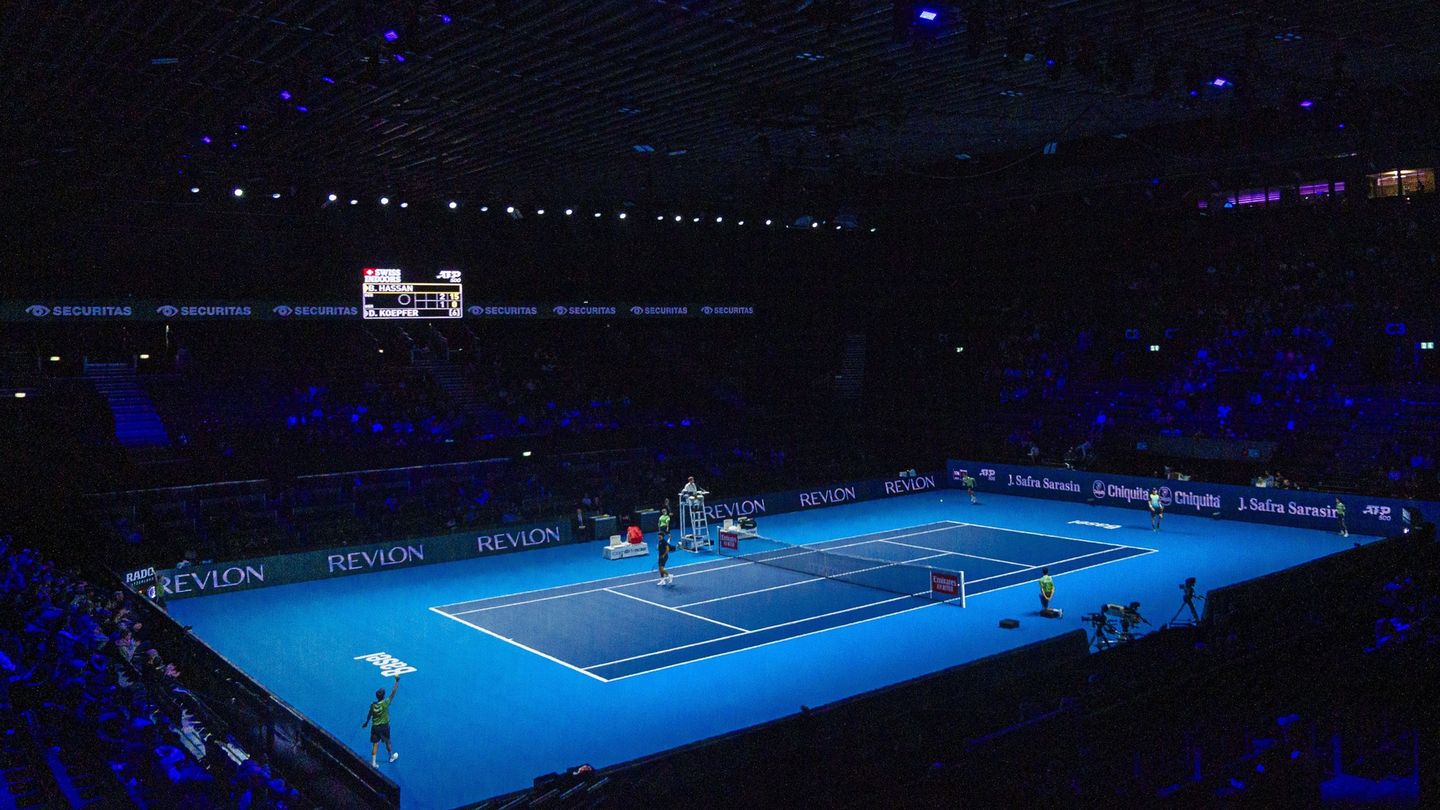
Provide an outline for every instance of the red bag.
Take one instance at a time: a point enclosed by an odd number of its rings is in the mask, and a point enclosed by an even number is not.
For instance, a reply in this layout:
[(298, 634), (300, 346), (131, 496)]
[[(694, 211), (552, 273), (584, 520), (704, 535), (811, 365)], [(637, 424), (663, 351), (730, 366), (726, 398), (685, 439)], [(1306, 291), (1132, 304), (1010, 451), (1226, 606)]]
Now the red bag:
[(628, 543), (633, 544), (639, 544), (643, 542), (643, 534), (638, 525), (631, 525), (628, 529), (627, 535)]

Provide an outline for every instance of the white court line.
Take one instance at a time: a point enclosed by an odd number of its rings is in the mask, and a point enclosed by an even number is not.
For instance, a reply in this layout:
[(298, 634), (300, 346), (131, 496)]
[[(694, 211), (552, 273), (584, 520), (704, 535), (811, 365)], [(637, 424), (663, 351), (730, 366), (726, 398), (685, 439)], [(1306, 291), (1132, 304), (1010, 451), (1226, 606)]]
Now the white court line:
[[(1017, 562), (959, 551), (946, 551), (942, 553), (952, 555), (970, 557), (1025, 568), (1025, 564)], [(905, 543), (898, 543), (888, 540), (882, 540), (877, 542), (891, 543), (895, 545), (922, 550), (935, 551), (941, 551), (932, 547), (928, 547)], [(927, 559), (923, 557), (921, 559)]]
[[(800, 572), (796, 572), (808, 578), (798, 581), (739, 593), (731, 594), (681, 605), (679, 607), (684, 608), (726, 600), (744, 596), (817, 582), (836, 581), (843, 582), (847, 581), (836, 577), (828, 577)], [(908, 564), (922, 560), (945, 556), (954, 556), (953, 552), (942, 552), (920, 557), (905, 561), (886, 562), (872, 568), (861, 569), (847, 574), (860, 573), (866, 571), (877, 570), (899, 564)], [(782, 570), (793, 570), (784, 568), (776, 566)], [(755, 564), (764, 564), (757, 561)], [(936, 549), (925, 549), (932, 551)]]
[(692, 618), (704, 621), (738, 631), (743, 634), (749, 632), (746, 628), (740, 627), (706, 617), (697, 614), (689, 613), (678, 608), (654, 602), (635, 596), (608, 589), (603, 589), (608, 593), (620, 596), (677, 613)]
[[(1064, 572), (1058, 576), (1062, 576), (1110, 564), (1132, 560), (1150, 553), (1159, 553), (1153, 550), (1148, 550), (1140, 549), (1146, 553), (1115, 560), (1105, 561)], [(982, 591), (974, 596), (983, 595), (996, 592), (1014, 587), (1031, 584), (1036, 580), (1027, 580), (1015, 584), (998, 587)]]
[[(779, 643), (787, 642), (813, 635), (865, 623), (935, 606), (942, 603), (932, 602), (917, 607), (904, 609), (846, 623), (773, 640), (750, 646), (658, 667), (651, 669), (619, 676), (607, 680), (607, 682), (614, 682), (641, 675), (649, 674), (680, 666), (683, 666)], [(905, 599), (911, 597), (899, 597)]]
[[(971, 581), (969, 584), (976, 584), (998, 578), (1052, 566), (1057, 566), (1064, 563), (1121, 550), (1134, 550), (1122, 547), (1118, 548), (1107, 549), (1053, 562), (1048, 562), (1040, 565), (1024, 566), (1020, 570), (1007, 572)], [(1131, 555), (1121, 559), (1129, 559), (1140, 555)]]
[[(738, 633), (641, 654), (598, 664), (591, 665), (590, 668), (597, 668), (667, 653), (722, 640), (753, 634), (827, 617), (913, 598), (912, 596), (898, 596), (816, 615)], [(785, 638), (797, 638), (801, 636), (789, 636)], [(894, 615), (892, 612), (882, 615)], [(921, 607), (927, 607), (936, 602)]]
[(526, 651), (602, 682), (609, 682), (609, 680), (553, 656), (547, 654), (485, 628), (466, 621), (454, 615), (446, 613), (435, 607), (431, 607), (429, 610), (447, 618), (451, 619), (493, 637), (506, 642)]
[(958, 526), (965, 526), (988, 529), (996, 531), (1018, 533), (1071, 541), (1110, 546), (1118, 548), (1130, 548), (1156, 553), (1158, 549), (1147, 548), (1124, 544), (1117, 544), (1080, 538), (1023, 530), (956, 521), (951, 522)]

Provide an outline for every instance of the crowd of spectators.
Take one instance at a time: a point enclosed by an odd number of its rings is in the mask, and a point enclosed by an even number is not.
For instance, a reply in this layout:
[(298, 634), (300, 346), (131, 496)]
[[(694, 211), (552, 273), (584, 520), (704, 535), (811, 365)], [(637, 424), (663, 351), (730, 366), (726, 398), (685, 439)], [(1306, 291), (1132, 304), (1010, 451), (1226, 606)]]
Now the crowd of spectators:
[[(28, 741), (12, 756), (44, 773), (45, 792), (59, 805), (82, 798), (106, 807), (291, 808), (304, 806), (297, 790), (228, 738), (218, 737), (215, 720), (201, 699), (187, 688), (185, 674), (151, 644), (133, 593), (103, 589), (7, 537), (0, 538), (0, 710), (8, 739)], [(12, 797), (6, 782), (0, 785), (0, 798)]]
[[(1147, 238), (1098, 239), (1091, 253), (1065, 255), (1080, 265), (1088, 288), (1079, 292), (1068, 278), (1053, 289), (1028, 287), (996, 312), (993, 343), (969, 349), (995, 380), (1000, 413), (1009, 415), (1012, 452), (1024, 457), (1038, 443), (1046, 460), (1057, 463), (1069, 448), (1115, 433), (1125, 441), (1147, 435), (1281, 442), (1280, 464), (1305, 481), (1349, 479), (1361, 488), (1416, 494), (1435, 489), (1437, 433), (1422, 428), (1438, 395), (1432, 358), (1418, 343), (1433, 337), (1433, 301), (1440, 262), (1440, 203), (1422, 199), (1368, 204), (1335, 204), (1180, 221)], [(1044, 253), (1030, 260), (1040, 265), (1055, 259)]]

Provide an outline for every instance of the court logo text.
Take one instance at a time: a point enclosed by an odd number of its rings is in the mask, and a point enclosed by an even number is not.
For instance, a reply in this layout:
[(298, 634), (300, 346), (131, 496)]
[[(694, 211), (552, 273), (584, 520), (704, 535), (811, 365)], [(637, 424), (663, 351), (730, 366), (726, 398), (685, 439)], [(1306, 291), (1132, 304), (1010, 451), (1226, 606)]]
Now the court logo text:
[(419, 671), (415, 668), (385, 652), (379, 652), (360, 656), (356, 656), (353, 660), (364, 660), (380, 668), (382, 675), (386, 677), (394, 677), (399, 675)]

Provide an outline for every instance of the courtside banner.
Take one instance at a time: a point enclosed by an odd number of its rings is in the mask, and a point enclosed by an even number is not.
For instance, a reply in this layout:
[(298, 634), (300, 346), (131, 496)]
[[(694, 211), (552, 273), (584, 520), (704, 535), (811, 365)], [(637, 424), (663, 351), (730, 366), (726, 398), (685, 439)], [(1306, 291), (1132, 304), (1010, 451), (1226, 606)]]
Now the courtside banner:
[(861, 480), (802, 490), (781, 491), (740, 498), (707, 497), (705, 509), (708, 521), (722, 521), (728, 518), (753, 517), (799, 511), (908, 494), (936, 489), (943, 486), (941, 473), (931, 472), (903, 478)]
[[(167, 599), (186, 598), (242, 590), (470, 559), (514, 551), (567, 544), (574, 541), (568, 521), (552, 521), (423, 538), (199, 565), (159, 571)], [(153, 581), (145, 579), (130, 583), (136, 589), (153, 590)]]
[(1149, 489), (1157, 487), (1165, 512), (1330, 531), (1338, 531), (1337, 497), (1345, 504), (1347, 525), (1352, 533), (1377, 537), (1398, 534), (1409, 527), (1404, 520), (1402, 509), (1418, 509), (1431, 521), (1440, 504), (1366, 496), (1206, 483), (961, 460), (948, 460), (948, 487), (958, 488), (967, 473), (975, 479), (977, 491), (1082, 502), (1147, 510)]

